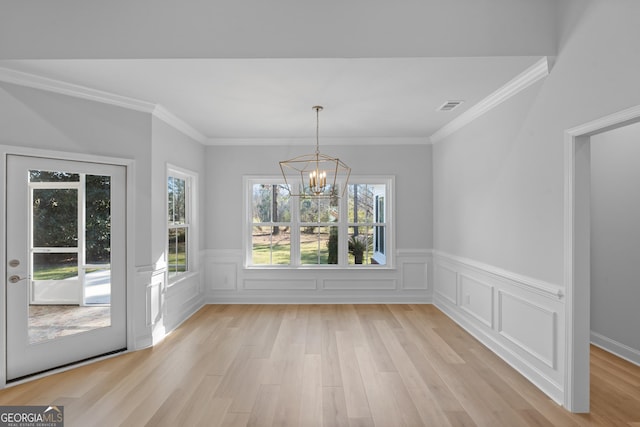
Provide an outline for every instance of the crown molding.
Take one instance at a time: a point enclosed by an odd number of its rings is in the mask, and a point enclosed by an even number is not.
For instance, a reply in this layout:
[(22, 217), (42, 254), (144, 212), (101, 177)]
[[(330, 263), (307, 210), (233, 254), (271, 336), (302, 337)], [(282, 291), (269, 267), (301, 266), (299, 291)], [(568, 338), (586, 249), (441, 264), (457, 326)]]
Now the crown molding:
[(566, 134), (573, 136), (583, 136), (592, 135), (604, 132), (629, 124), (636, 122), (640, 119), (640, 105), (639, 105), (615, 113), (595, 120), (582, 125), (577, 126), (570, 129), (566, 130)]
[(545, 77), (549, 74), (550, 66), (549, 57), (545, 56), (523, 72), (494, 92), (445, 125), (433, 134), (430, 138), (431, 143), (436, 143), (441, 141), (448, 136), (454, 133), (503, 102)]
[(205, 143), (206, 137), (184, 121), (173, 114), (162, 106), (149, 102), (87, 87), (11, 69), (0, 66), (0, 81), (21, 86), (28, 87), (82, 99), (151, 114), (179, 131), (201, 143)]
[[(320, 141), (321, 146), (348, 146), (397, 145), (428, 145), (431, 143), (428, 137), (327, 137), (323, 137)], [(291, 145), (306, 146), (313, 146), (317, 143), (315, 138), (284, 138), (208, 138), (205, 143), (206, 145), (217, 146), (287, 146)]]
[(206, 137), (186, 122), (175, 115), (161, 105), (156, 105), (152, 112), (153, 115), (179, 131), (195, 140), (201, 144), (206, 145), (207, 141)]

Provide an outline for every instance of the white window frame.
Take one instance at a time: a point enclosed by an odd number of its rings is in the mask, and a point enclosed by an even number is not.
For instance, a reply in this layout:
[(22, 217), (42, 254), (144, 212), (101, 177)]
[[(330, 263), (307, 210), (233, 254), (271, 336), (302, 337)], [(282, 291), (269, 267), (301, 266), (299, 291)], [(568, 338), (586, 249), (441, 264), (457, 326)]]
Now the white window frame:
[[(244, 267), (248, 269), (377, 269), (394, 269), (395, 237), (394, 210), (395, 176), (350, 175), (348, 185), (361, 184), (380, 184), (385, 185), (384, 215), (385, 237), (385, 253), (374, 253), (374, 259), (381, 264), (354, 265), (348, 263), (348, 252), (347, 237), (349, 228), (355, 224), (348, 222), (348, 191), (339, 200), (339, 219), (337, 223), (339, 236), (338, 249), (338, 264), (300, 264), (300, 242), (299, 197), (291, 196), (291, 224), (290, 228), (291, 250), (290, 264), (284, 265), (252, 264), (252, 236), (253, 224), (252, 199), (253, 185), (258, 184), (284, 184), (284, 179), (280, 176), (266, 175), (268, 176), (243, 176), (244, 204), (243, 238), (244, 246)], [(342, 189), (343, 181), (337, 181)]]
[[(167, 268), (167, 275), (169, 285), (173, 284), (195, 274), (197, 263), (195, 253), (197, 247), (197, 224), (196, 219), (197, 205), (196, 201), (198, 174), (196, 173), (173, 165), (167, 164), (165, 182), (165, 198), (164, 196), (166, 218), (165, 253), (165, 261)], [(169, 270), (169, 252), (168, 248), (169, 230), (172, 228), (185, 228), (187, 231), (187, 240), (186, 247), (187, 255), (185, 271), (174, 274)], [(181, 179), (185, 181), (185, 224), (178, 226), (172, 226), (169, 222), (168, 189), (168, 179), (171, 177)]]

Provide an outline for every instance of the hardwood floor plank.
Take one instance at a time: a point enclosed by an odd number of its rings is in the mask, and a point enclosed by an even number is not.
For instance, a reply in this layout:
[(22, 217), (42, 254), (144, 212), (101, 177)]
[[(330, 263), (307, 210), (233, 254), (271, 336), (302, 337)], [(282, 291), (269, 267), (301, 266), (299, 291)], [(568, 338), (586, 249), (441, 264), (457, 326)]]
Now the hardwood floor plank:
[(206, 305), (156, 347), (121, 355), (61, 373), (0, 390), (0, 405), (56, 404), (65, 406), (65, 426), (165, 426), (188, 425), (227, 426), (397, 426), (621, 426), (640, 427), (640, 368), (595, 347), (591, 349), (591, 414), (571, 414), (562, 408), (432, 305), (346, 305)]
[(349, 427), (349, 422), (346, 406), (344, 391), (342, 387), (326, 386), (322, 388), (323, 420), (323, 426), (328, 427)]
[(322, 371), (321, 356), (318, 354), (306, 354), (304, 360), (301, 394), (300, 411), (298, 423), (299, 427), (319, 427), (323, 425), (322, 410)]
[(323, 321), (322, 325), (321, 348), (322, 374), (322, 385), (326, 387), (342, 387), (342, 381), (340, 364), (336, 340), (336, 321), (328, 319)]
[(448, 421), (438, 402), (422, 379), (420, 374), (402, 346), (387, 323), (383, 321), (375, 321), (376, 326), (402, 379), (420, 414), (423, 422), (441, 426), (449, 426)]
[(348, 417), (351, 418), (371, 418), (371, 413), (369, 409), (369, 404), (362, 380), (358, 363), (355, 352), (353, 334), (346, 331), (336, 331), (336, 338), (338, 355), (340, 362), (341, 373)]
[(251, 415), (249, 419), (248, 426), (253, 426), (257, 427), (262, 426), (272, 426), (277, 403), (279, 398), (281, 385), (276, 385), (268, 384), (266, 385), (261, 385), (257, 394), (253, 408), (250, 413)]
[(366, 394), (368, 407), (375, 425), (392, 427), (404, 425), (403, 420), (395, 399), (389, 399), (388, 393), (385, 388), (385, 384), (378, 371), (368, 348), (361, 346), (355, 346), (355, 354), (359, 370)]

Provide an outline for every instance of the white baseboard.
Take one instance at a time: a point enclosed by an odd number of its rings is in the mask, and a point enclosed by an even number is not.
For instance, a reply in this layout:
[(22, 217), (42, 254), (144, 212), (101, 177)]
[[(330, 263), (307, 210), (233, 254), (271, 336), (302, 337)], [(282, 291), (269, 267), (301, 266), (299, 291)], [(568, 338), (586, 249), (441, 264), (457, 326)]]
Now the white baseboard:
[(618, 342), (605, 336), (592, 331), (591, 332), (590, 336), (592, 344), (602, 349), (634, 364), (640, 366), (640, 350), (632, 348), (624, 344)]
[(431, 296), (418, 292), (414, 293), (392, 294), (372, 294), (369, 292), (362, 292), (345, 294), (343, 293), (331, 293), (325, 292), (321, 293), (311, 292), (306, 294), (289, 292), (285, 293), (274, 291), (270, 291), (267, 293), (246, 292), (242, 293), (228, 292), (209, 292), (205, 298), (205, 303), (210, 304), (428, 304), (432, 303)]

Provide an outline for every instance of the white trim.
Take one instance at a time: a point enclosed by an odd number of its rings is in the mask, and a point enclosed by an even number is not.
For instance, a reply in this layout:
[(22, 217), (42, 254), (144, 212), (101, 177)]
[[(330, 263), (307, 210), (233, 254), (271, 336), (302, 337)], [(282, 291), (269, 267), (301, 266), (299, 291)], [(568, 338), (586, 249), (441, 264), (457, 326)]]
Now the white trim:
[(541, 79), (545, 77), (549, 74), (549, 64), (548, 57), (544, 56), (533, 65), (500, 88), (467, 110), (432, 134), (430, 139), (432, 143), (436, 143), (459, 130), (471, 122)]
[[(428, 137), (375, 137), (323, 137), (321, 142), (323, 146), (342, 146), (346, 145), (363, 146), (394, 145), (392, 146), (405, 145), (428, 145), (432, 143)], [(297, 138), (284, 137), (280, 138), (207, 138), (203, 144), (213, 146), (314, 146), (317, 141), (313, 138)]]
[[(497, 332), (512, 343), (537, 359), (541, 362), (553, 369), (556, 369), (556, 361), (557, 349), (556, 342), (557, 320), (557, 312), (538, 304), (535, 304), (528, 300), (508, 291), (498, 290), (498, 317)], [(551, 356), (548, 358), (510, 334), (504, 330), (503, 310), (504, 304), (504, 296), (508, 297), (547, 315), (551, 318)]]
[(562, 287), (536, 279), (525, 276), (487, 264), (477, 261), (454, 255), (441, 251), (436, 250), (433, 257), (447, 259), (466, 266), (466, 267), (509, 280), (512, 284), (546, 297), (550, 297), (557, 300), (563, 300), (564, 293)]
[[(299, 237), (300, 225), (304, 223), (299, 219), (298, 200), (298, 196), (291, 196), (290, 207), (291, 220), (287, 222), (267, 223), (254, 223), (252, 217), (253, 184), (283, 184), (282, 176), (270, 175), (243, 175), (243, 189), (244, 193), (243, 202), (243, 269), (248, 270), (300, 270), (323, 269), (346, 270), (391, 270), (395, 269), (396, 228), (394, 219), (395, 205), (395, 175), (350, 175), (347, 185), (358, 184), (385, 185), (384, 223), (363, 223), (359, 225), (383, 224), (387, 229), (386, 252), (385, 264), (355, 265), (348, 263), (347, 239), (340, 239), (338, 251), (339, 255), (338, 264), (301, 264)], [(289, 226), (291, 243), (290, 264), (252, 264), (252, 228), (257, 225), (262, 226), (269, 226), (273, 224), (280, 226)], [(339, 221), (332, 223), (323, 223), (322, 227), (327, 225), (338, 227), (340, 235), (348, 236), (349, 227), (355, 227), (354, 223), (348, 222), (348, 195), (340, 198)], [(343, 185), (343, 179), (338, 184)]]
[(640, 119), (640, 105), (638, 105), (621, 111), (595, 120), (569, 129), (566, 132), (567, 135), (575, 137), (580, 136), (590, 136), (599, 133), (605, 132), (609, 130), (617, 128), (636, 122)]
[(202, 144), (206, 144), (207, 138), (193, 127), (160, 105), (130, 97), (120, 95), (58, 80), (32, 74), (3, 67), (0, 67), (0, 81), (21, 86), (28, 87), (73, 97), (151, 114), (181, 132)]
[(591, 331), (590, 335), (592, 344), (627, 361), (636, 365), (640, 366), (640, 350), (633, 348), (602, 335), (595, 332)]
[(380, 292), (368, 290), (360, 292), (352, 290), (334, 290), (322, 292), (307, 291), (293, 292), (289, 290), (270, 290), (261, 292), (241, 293), (230, 291), (210, 291), (205, 297), (205, 304), (432, 304), (432, 297), (424, 292), (404, 292), (400, 294), (394, 291)]
[(190, 277), (195, 274), (199, 274), (199, 259), (194, 255), (199, 247), (199, 221), (198, 223), (199, 201), (198, 197), (199, 191), (199, 177), (198, 173), (172, 164), (167, 162), (165, 166), (165, 203), (168, 199), (168, 178), (172, 177), (184, 180), (186, 195), (185, 205), (186, 224), (174, 228), (186, 228), (187, 232), (187, 262), (186, 271), (172, 276), (169, 274), (168, 251), (168, 238), (169, 228), (168, 207), (166, 204), (165, 215), (166, 232), (165, 241), (166, 255), (164, 260), (167, 271), (167, 288)]
[(640, 106), (635, 106), (569, 129), (565, 131), (564, 147), (564, 281), (566, 296), (565, 309), (566, 341), (565, 361), (564, 407), (573, 412), (588, 412), (590, 395), (589, 372), (589, 344), (591, 333), (589, 329), (590, 303), (589, 287), (590, 261), (585, 259), (589, 249), (589, 236), (588, 215), (588, 210), (576, 204), (585, 205), (585, 185), (583, 181), (589, 178), (589, 161), (584, 154), (585, 149), (589, 147), (589, 136), (640, 121)]
[[(135, 199), (136, 200), (135, 188), (136, 165), (135, 160), (130, 159), (71, 152), (58, 151), (18, 146), (0, 145), (0, 154), (2, 165), (6, 168), (7, 155), (31, 156), (44, 158), (121, 166), (125, 168), (126, 179), (126, 231), (125, 244), (127, 253), (126, 258), (126, 334), (127, 352), (138, 349), (137, 345), (139, 341), (136, 336), (135, 310), (136, 286), (135, 247), (135, 236), (132, 231), (136, 229)], [(7, 387), (6, 378), (6, 352), (2, 352), (0, 356), (0, 389)], [(27, 381), (67, 370), (104, 359), (100, 357), (89, 361), (45, 373), (25, 380)], [(6, 322), (3, 314), (0, 318), (0, 340), (6, 351)], [(6, 313), (5, 280), (0, 285), (0, 312)], [(6, 213), (4, 209), (0, 212), (0, 234), (6, 239)], [(6, 201), (6, 178), (3, 173), (0, 177), (0, 187), (2, 187), (2, 200)], [(6, 248), (4, 244), (0, 249), (0, 258), (6, 259)], [(0, 271), (6, 278), (5, 263), (1, 262)], [(104, 356), (108, 358), (113, 356)]]
[(200, 132), (183, 120), (175, 115), (164, 107), (156, 104), (151, 113), (154, 116), (185, 135), (193, 139), (203, 145), (207, 143), (207, 138)]

